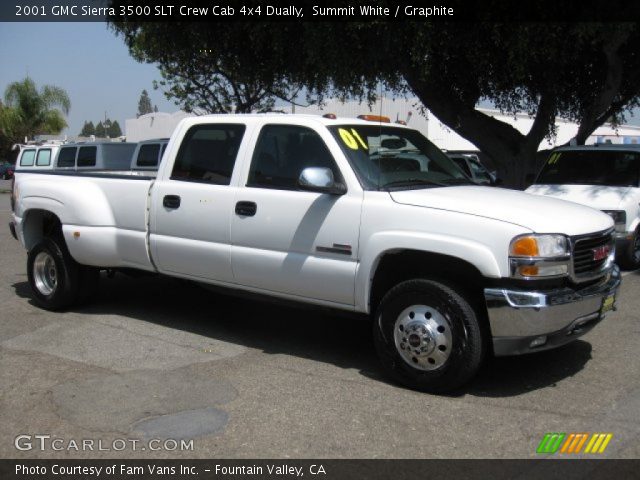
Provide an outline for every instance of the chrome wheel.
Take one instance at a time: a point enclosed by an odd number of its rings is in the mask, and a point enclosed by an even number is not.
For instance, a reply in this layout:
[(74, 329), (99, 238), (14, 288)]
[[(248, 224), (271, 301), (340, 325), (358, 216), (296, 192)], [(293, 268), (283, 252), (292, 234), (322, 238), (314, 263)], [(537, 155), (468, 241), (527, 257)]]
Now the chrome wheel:
[(49, 296), (56, 290), (58, 274), (54, 259), (49, 253), (42, 251), (37, 254), (33, 264), (33, 278), (37, 289), (42, 295)]
[(412, 305), (401, 312), (397, 318), (394, 328), (394, 339), (396, 348), (401, 357), (406, 363), (419, 370), (431, 371), (443, 366), (449, 357), (452, 349), (452, 339), (451, 326), (444, 316), (436, 309), (425, 305)]

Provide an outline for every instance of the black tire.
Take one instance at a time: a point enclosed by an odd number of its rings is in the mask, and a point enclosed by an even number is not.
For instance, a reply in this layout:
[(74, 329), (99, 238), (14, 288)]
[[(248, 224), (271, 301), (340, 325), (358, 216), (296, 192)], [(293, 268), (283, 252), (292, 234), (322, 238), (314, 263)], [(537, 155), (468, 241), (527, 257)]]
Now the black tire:
[(629, 244), (626, 250), (622, 252), (622, 257), (620, 263), (622, 268), (630, 270), (635, 270), (640, 268), (640, 228), (635, 231), (632, 239)]
[[(74, 304), (80, 297), (82, 289), (80, 288), (83, 268), (71, 257), (62, 236), (44, 238), (28, 252), (27, 265), (28, 278), (33, 294), (33, 298), (39, 306), (45, 309), (55, 311), (64, 309)], [(54, 274), (48, 275), (42, 272), (54, 270)]]
[[(486, 350), (486, 346), (476, 313), (469, 302), (461, 295), (449, 287), (435, 281), (416, 279), (403, 282), (394, 287), (384, 296), (377, 309), (373, 322), (375, 346), (385, 372), (396, 382), (409, 388), (425, 392), (442, 393), (454, 390), (462, 386), (474, 376), (480, 367)], [(395, 335), (397, 322), (399, 331), (404, 332), (401, 318), (408, 310), (411, 320), (406, 332), (415, 327), (415, 322), (423, 318), (411, 311), (416, 306), (425, 307), (424, 317), (431, 318), (431, 310), (439, 319), (438, 332), (443, 332), (439, 338), (437, 333), (429, 339), (424, 349), (433, 348), (434, 355), (414, 350), (421, 359), (412, 358), (412, 365), (407, 356), (414, 356), (411, 336), (406, 350), (403, 344), (397, 346)], [(400, 338), (403, 334), (399, 333), (398, 342), (406, 341)], [(446, 332), (446, 324), (450, 329), (450, 333)], [(444, 335), (448, 335), (448, 339), (443, 341)], [(421, 368), (416, 368), (416, 364), (421, 364)], [(437, 362), (431, 356), (438, 357)]]

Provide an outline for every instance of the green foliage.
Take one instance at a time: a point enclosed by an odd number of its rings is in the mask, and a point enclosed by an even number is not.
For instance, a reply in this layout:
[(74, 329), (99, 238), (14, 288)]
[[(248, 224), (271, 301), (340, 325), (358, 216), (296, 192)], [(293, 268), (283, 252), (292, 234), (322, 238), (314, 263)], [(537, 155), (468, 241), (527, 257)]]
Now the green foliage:
[[(526, 170), (532, 170), (536, 150), (543, 139), (554, 134), (554, 122), (557, 115), (581, 123), (579, 142), (610, 117), (620, 122), (628, 110), (637, 105), (640, 91), (640, 25), (636, 23), (478, 22), (473, 24), (462, 22), (313, 22), (139, 23), (128, 21), (112, 24), (112, 28), (123, 37), (134, 57), (140, 61), (158, 64), (163, 78), (157, 85), (188, 111), (229, 112), (232, 105), (241, 105), (240, 112), (257, 105), (272, 109), (274, 99), (290, 96), (304, 88), (310, 100), (320, 101), (328, 95), (372, 100), (381, 88), (403, 95), (414, 95), (446, 125), (475, 144), (499, 165), (512, 185), (522, 184)], [(487, 99), (505, 113), (527, 112), (535, 119), (529, 132), (521, 133), (509, 125), (477, 111), (475, 106)], [(589, 5), (575, 4), (576, 15), (588, 14)], [(488, 0), (482, 8), (489, 12), (501, 2)], [(394, 6), (392, 1), (377, 1), (379, 5)], [(171, 47), (167, 49), (166, 38), (171, 38)], [(527, 8), (534, 10), (541, 7), (531, 4)]]
[[(133, 57), (138, 61), (158, 64), (162, 79), (154, 84), (154, 88), (162, 90), (168, 100), (172, 100), (186, 112), (215, 113), (266, 111), (273, 109), (276, 99), (294, 101), (301, 89), (301, 85), (266, 67), (263, 61), (253, 63), (250, 69), (242, 56), (227, 55), (223, 58), (218, 57), (219, 49), (210, 51), (207, 47), (213, 43), (228, 44), (224, 38), (215, 34), (218, 25), (204, 24), (135, 24), (127, 22), (123, 24), (112, 24), (113, 29), (124, 38)], [(246, 39), (233, 36), (239, 42), (235, 49), (248, 45)], [(177, 43), (167, 48), (166, 37)], [(233, 30), (226, 26), (225, 30)]]
[(107, 133), (110, 138), (116, 138), (122, 136), (122, 131), (117, 121), (113, 121), (110, 125), (107, 131)]
[(92, 121), (87, 122), (85, 121), (82, 129), (80, 133), (80, 136), (86, 137), (90, 137), (91, 135), (95, 135), (95, 127)]
[(12, 157), (10, 150), (13, 144), (24, 142), (25, 138), (31, 138), (39, 134), (59, 134), (67, 125), (64, 115), (68, 114), (70, 107), (70, 101), (66, 92), (58, 87), (46, 85), (38, 89), (33, 81), (28, 77), (23, 80), (9, 84), (4, 93), (4, 104), (0, 104), (0, 158), (8, 158)]
[(99, 138), (116, 138), (122, 136), (122, 131), (118, 121), (112, 121), (107, 118), (103, 121), (101, 121), (94, 127), (93, 121), (85, 122), (82, 130), (80, 134), (82, 136), (87, 136), (94, 135)]
[(68, 114), (70, 107), (70, 101), (66, 92), (59, 87), (46, 85), (38, 89), (33, 81), (28, 77), (23, 80), (9, 84), (5, 91), (5, 103), (3, 117), (3, 135), (9, 134), (14, 142), (23, 141), (25, 136), (31, 138), (35, 135), (42, 134), (59, 134), (67, 125), (63, 115)]
[(104, 122), (100, 122), (96, 125), (95, 130), (95, 136), (99, 138), (103, 138), (107, 136), (107, 132), (103, 123)]
[(138, 104), (138, 108), (137, 117), (153, 112), (151, 101), (147, 91), (143, 90), (140, 97)]

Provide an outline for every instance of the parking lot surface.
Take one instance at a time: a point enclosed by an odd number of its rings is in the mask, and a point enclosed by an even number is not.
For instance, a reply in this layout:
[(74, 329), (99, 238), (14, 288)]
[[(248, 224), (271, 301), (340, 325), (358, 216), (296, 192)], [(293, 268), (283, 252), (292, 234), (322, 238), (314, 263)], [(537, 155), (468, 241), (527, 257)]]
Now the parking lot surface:
[[(626, 272), (618, 301), (618, 309), (582, 339), (560, 349), (521, 357), (490, 359), (476, 380), (456, 396), (440, 396), (418, 393), (390, 384), (380, 374), (367, 322), (317, 310), (283, 307), (209, 292), (193, 284), (164, 277), (131, 278), (121, 275), (101, 279), (100, 293), (91, 304), (62, 313), (45, 312), (32, 303), (25, 270), (26, 254), (5, 227), (10, 218), (9, 195), (0, 193), (0, 456), (4, 458), (276, 458), (534, 458), (537, 446), (546, 432), (608, 432), (614, 435), (602, 458), (640, 458), (640, 318), (640, 272)], [(194, 438), (193, 450), (143, 449), (76, 450), (68, 447), (71, 440), (90, 439), (112, 448), (115, 439), (152, 439)], [(16, 436), (42, 434), (61, 439), (60, 450), (33, 448), (18, 451), (14, 445)]]

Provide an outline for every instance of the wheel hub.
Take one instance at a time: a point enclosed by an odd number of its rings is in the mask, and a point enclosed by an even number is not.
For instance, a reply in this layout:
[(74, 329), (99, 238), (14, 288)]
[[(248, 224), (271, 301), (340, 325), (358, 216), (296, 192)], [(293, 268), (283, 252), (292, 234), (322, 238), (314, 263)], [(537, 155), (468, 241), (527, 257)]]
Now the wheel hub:
[(449, 323), (443, 315), (436, 309), (425, 305), (413, 305), (404, 310), (398, 315), (394, 328), (394, 339), (396, 348), (402, 359), (408, 364), (415, 368), (422, 370), (433, 370), (442, 366), (449, 357), (452, 344), (452, 337)]
[(33, 264), (33, 272), (34, 282), (37, 289), (41, 294), (47, 296), (54, 292), (57, 287), (57, 271), (54, 259), (49, 253), (43, 251), (37, 254)]

